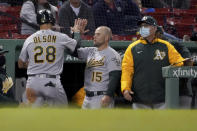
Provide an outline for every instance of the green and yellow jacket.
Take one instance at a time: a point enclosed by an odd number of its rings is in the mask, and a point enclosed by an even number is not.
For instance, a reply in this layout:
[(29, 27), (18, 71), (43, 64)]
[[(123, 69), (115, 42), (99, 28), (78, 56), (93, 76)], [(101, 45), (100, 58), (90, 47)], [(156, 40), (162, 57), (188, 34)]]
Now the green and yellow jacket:
[(181, 57), (181, 56), (172, 45), (168, 42), (164, 40), (158, 38), (154, 39), (152, 43), (148, 43), (147, 41), (142, 38), (140, 38), (140, 39), (130, 44), (125, 53), (124, 56), (122, 63), (121, 89), (122, 93), (125, 90), (132, 90), (134, 93), (133, 98), (133, 102), (149, 104), (159, 103), (165, 101), (165, 81), (163, 77), (162, 76), (162, 67), (179, 62), (181, 62), (175, 65), (178, 66), (182, 66), (184, 58)]

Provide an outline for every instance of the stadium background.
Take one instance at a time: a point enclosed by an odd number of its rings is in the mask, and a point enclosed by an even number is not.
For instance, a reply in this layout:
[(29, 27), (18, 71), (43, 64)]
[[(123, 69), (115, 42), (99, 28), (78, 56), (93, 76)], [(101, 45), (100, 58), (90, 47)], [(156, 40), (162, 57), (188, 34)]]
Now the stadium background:
[[(164, 3), (160, 3), (156, 0), (141, 0), (141, 5), (139, 4), (141, 11), (142, 15), (150, 15), (157, 19), (159, 25), (163, 26), (164, 30), (169, 33), (181, 39), (182, 39), (185, 34), (191, 36), (193, 32), (197, 31), (197, 0), (184, 0), (178, 5), (176, 4), (177, 0), (162, 0)], [(28, 37), (28, 35), (21, 35), (20, 32), (21, 21), (20, 20), (20, 11), (23, 1), (24, 0), (1, 0), (0, 3), (0, 39), (10, 39), (15, 40), (20, 39), (24, 39)], [(83, 86), (84, 73), (85, 63), (81, 62), (76, 62), (72, 60), (64, 64), (64, 69), (62, 75), (62, 82), (67, 93), (69, 99), (70, 101), (72, 97), (76, 92), (77, 90)], [(136, 40), (140, 36), (136, 33), (138, 27), (132, 27), (133, 30), (136, 30), (135, 32), (132, 31), (129, 33), (121, 35), (113, 35), (112, 40), (115, 41), (120, 42), (120, 45), (126, 41), (130, 42)], [(17, 78), (26, 77), (26, 70), (19, 70), (15, 62), (15, 77)], [(48, 0), (59, 8), (61, 7), (63, 1)], [(84, 40), (90, 41), (94, 38), (91, 36), (82, 36)], [(12, 96), (16, 95), (15, 89), (13, 88), (10, 94)], [(121, 51), (122, 54), (125, 51)], [(76, 76), (78, 77), (71, 77)], [(17, 57), (19, 56), (14, 56)]]
[[(184, 34), (185, 35), (191, 35), (193, 31), (197, 31), (197, 17), (196, 19), (197, 13), (197, 0), (183, 0), (180, 2), (176, 2), (179, 0), (141, 0), (141, 4), (139, 4), (142, 16), (143, 15), (150, 15), (157, 19), (159, 25), (163, 26), (166, 32), (168, 32), (180, 38), (182, 38)], [(20, 26), (21, 22), (19, 17), (22, 3), (27, 0), (0, 0), (0, 38), (5, 39), (23, 39), (27, 37), (26, 35), (20, 35)], [(113, 36), (113, 40), (132, 40), (132, 37), (136, 36), (135, 32), (131, 32), (134, 34), (128, 34), (121, 36)], [(53, 4), (59, 8), (62, 4), (62, 1), (67, 1), (65, 0), (60, 1), (56, 0), (47, 0), (49, 1)], [(92, 39), (92, 37), (88, 36), (83, 39), (88, 39), (88, 40)], [(181, 3), (178, 6), (177, 3)], [(89, 1), (87, 0), (81, 0), (84, 1)], [(138, 0), (132, 0), (135, 1), (140, 1)], [(163, 2), (158, 2), (161, 1)]]
[[(43, 130), (55, 130), (59, 131), (67, 129), (68, 130), (84, 130), (88, 131), (97, 130), (111, 130), (115, 131), (124, 130), (131, 130), (138, 131), (136, 130), (157, 131), (196, 131), (197, 129), (196, 123), (197, 113), (195, 110), (167, 110), (163, 111), (141, 110), (135, 111), (128, 109), (115, 109), (93, 110), (95, 111), (87, 110), (65, 109), (29, 109), (24, 108), (20, 109), (0, 108), (0, 122), (1, 130), (4, 131)], [(170, 33), (180, 38), (182, 38), (184, 34), (191, 35), (193, 31), (197, 31), (197, 23), (196, 19), (197, 13), (197, 0), (191, 0), (189, 9), (183, 9), (173, 8), (173, 3), (171, 2), (170, 7), (164, 8), (158, 8), (150, 9), (149, 13), (144, 13), (144, 15), (153, 15), (158, 21), (159, 25), (164, 26), (165, 31)], [(0, 38), (2, 43), (6, 39), (11, 39), (9, 45), (19, 40), (17, 39), (24, 39), (28, 36), (20, 34), (20, 25), (19, 14), (23, 0), (0, 0)], [(68, 62), (64, 64), (64, 70), (62, 74), (62, 81), (66, 91), (71, 93), (68, 94), (69, 99), (79, 88), (83, 86), (83, 76), (85, 64), (81, 62), (77, 63), (73, 61), (70, 63)], [(113, 36), (112, 40), (124, 44), (124, 40), (130, 42), (138, 37), (136, 34), (132, 34), (124, 36), (114, 35)], [(15, 64), (16, 69), (15, 74), (16, 78), (26, 77), (26, 70), (19, 70), (16, 63)], [(153, 7), (153, 4), (145, 0), (141, 3), (148, 6), (142, 10)], [(84, 37), (87, 41), (92, 40), (91, 36)], [(11, 92), (11, 96), (15, 94), (14, 87)], [(169, 3), (170, 0), (163, 0), (164, 2)], [(56, 3), (52, 0), (52, 1), (59, 6), (61, 2)], [(152, 0), (155, 2), (158, 0)], [(70, 77), (72, 76), (78, 76), (76, 77)], [(151, 10), (156, 12), (151, 12)]]

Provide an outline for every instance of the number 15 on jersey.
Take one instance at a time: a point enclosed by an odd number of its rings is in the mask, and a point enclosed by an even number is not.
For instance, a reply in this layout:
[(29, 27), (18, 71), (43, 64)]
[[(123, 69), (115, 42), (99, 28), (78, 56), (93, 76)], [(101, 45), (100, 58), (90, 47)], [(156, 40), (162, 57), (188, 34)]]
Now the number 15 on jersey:
[(101, 82), (102, 80), (102, 72), (92, 72), (92, 82)]

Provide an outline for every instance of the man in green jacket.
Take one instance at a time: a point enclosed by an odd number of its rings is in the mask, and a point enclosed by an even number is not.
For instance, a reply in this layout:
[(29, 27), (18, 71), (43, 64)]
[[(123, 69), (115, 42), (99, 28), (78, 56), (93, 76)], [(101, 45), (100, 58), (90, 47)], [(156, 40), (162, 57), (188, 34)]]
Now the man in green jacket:
[(157, 21), (153, 17), (149, 16), (144, 16), (138, 23), (140, 30), (139, 32), (141, 36), (141, 38), (133, 43), (129, 45), (124, 55), (122, 63), (121, 89), (125, 99), (129, 101), (133, 101), (133, 106), (132, 104), (133, 109), (143, 108), (150, 109), (161, 109), (165, 108), (165, 81), (162, 75), (162, 67), (167, 66), (171, 64), (178, 63), (176, 66), (182, 66), (184, 58), (181, 57), (181, 56), (176, 50), (169, 42), (155, 37), (155, 35), (157, 28)]

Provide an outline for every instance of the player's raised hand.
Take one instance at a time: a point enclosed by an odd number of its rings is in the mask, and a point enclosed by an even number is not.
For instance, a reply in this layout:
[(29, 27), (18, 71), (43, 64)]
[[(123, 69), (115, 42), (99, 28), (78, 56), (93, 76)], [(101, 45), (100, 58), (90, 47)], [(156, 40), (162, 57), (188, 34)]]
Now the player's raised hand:
[(132, 101), (132, 96), (134, 93), (134, 92), (127, 90), (126, 89), (123, 93), (124, 98), (129, 101)]
[(101, 103), (102, 107), (106, 107), (110, 104), (111, 100), (111, 97), (107, 95), (106, 95), (101, 99)]
[(87, 19), (82, 19), (80, 28), (80, 32), (83, 34), (89, 32), (89, 29), (85, 30), (86, 27), (88, 23)]
[(90, 30), (85, 30), (85, 28), (87, 25), (87, 19), (83, 19), (77, 18), (79, 19), (75, 19), (75, 22), (73, 27), (71, 27), (71, 30), (74, 32), (81, 32), (79, 33), (83, 34), (89, 31)]
[(80, 32), (80, 25), (82, 20), (79, 18), (77, 19), (75, 19), (74, 25), (75, 26), (71, 27), (71, 31), (76, 32)]

